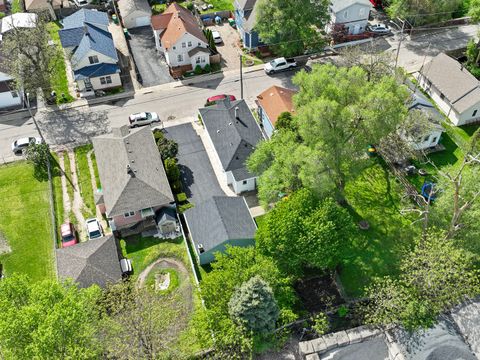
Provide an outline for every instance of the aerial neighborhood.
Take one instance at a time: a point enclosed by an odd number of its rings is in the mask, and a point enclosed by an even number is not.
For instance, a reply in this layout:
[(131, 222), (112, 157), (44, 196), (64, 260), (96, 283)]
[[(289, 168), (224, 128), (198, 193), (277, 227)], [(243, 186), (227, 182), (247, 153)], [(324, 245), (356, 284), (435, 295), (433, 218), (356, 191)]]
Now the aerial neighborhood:
[(480, 158), (480, 0), (375, 0), (0, 0), (0, 337), (1, 359), (140, 359), (451, 360), (480, 360)]

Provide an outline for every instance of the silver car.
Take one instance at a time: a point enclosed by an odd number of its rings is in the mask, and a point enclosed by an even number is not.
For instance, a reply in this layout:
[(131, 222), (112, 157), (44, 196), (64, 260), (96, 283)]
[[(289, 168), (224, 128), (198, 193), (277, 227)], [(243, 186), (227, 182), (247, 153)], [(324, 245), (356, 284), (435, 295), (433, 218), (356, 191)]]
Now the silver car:
[(156, 112), (140, 112), (142, 113), (137, 113), (129, 115), (129, 120), (130, 126), (131, 128), (139, 126), (148, 125), (149, 125), (156, 122), (160, 122), (160, 118)]
[(20, 154), (31, 144), (41, 144), (42, 140), (40, 138), (36, 137), (25, 137), (14, 141), (11, 146), (12, 150), (16, 155)]

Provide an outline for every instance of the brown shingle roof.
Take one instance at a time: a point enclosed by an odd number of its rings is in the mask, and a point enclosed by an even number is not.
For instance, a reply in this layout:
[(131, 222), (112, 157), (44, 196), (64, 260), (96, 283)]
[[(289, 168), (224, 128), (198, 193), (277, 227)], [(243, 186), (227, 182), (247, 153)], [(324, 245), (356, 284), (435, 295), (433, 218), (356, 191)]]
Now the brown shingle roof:
[(272, 124), (274, 126), (279, 116), (283, 112), (294, 112), (293, 101), (293, 95), (297, 93), (293, 90), (277, 86), (272, 86), (257, 96), (258, 101), (260, 105), (266, 113)]
[(176, 3), (172, 3), (164, 12), (163, 14), (152, 16), (152, 26), (154, 30), (163, 30), (160, 36), (161, 42), (163, 46), (166, 50), (175, 44), (185, 33), (189, 33), (205, 43), (208, 43), (194, 16), (186, 9)]

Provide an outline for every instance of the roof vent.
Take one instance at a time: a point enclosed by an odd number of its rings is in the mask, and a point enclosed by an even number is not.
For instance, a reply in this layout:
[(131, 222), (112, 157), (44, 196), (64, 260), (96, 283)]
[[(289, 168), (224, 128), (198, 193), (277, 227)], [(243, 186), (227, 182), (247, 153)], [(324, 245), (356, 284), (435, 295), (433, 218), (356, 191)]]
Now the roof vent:
[(232, 123), (232, 122), (230, 122), (229, 124), (231, 127)]
[(204, 246), (203, 248), (203, 244), (198, 244), (197, 247), (199, 251), (200, 255), (201, 254), (205, 252)]
[(217, 130), (217, 134), (221, 133), (220, 132), (220, 130)]
[(126, 167), (127, 173), (130, 174), (132, 173), (132, 169), (129, 163), (128, 165), (127, 163)]
[(236, 108), (235, 106), (235, 118), (238, 119), (239, 119), (238, 113), (239, 109), (238, 105)]

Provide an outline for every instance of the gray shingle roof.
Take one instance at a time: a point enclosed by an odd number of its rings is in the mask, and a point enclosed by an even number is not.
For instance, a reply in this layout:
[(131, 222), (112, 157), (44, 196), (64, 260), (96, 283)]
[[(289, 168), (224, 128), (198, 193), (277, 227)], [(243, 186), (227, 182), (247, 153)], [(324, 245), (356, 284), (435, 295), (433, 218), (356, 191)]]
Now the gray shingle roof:
[[(128, 211), (135, 211), (151, 207), (166, 205), (174, 201), (159, 152), (154, 140), (151, 129), (147, 127), (131, 130), (125, 126), (121, 128), (114, 128), (112, 133), (92, 138), (99, 171), (107, 213), (108, 216), (122, 215)], [(131, 171), (127, 171), (127, 165), (130, 166)]]
[(70, 28), (81, 27), (84, 23), (88, 23), (102, 26), (106, 29), (109, 23), (109, 21), (107, 13), (95, 10), (88, 9), (82, 8), (71, 15), (64, 18), (62, 21), (64, 28)]
[(244, 10), (251, 10), (255, 5), (257, 0), (238, 0), (237, 2), (239, 6), (238, 8)]
[[(257, 143), (263, 139), (260, 129), (248, 106), (244, 100), (239, 100), (231, 102), (228, 98), (212, 106), (207, 107), (199, 110), (205, 126), (214, 145), (216, 151), (220, 159), (222, 166), (225, 171), (233, 171), (240, 176), (235, 180), (240, 180), (252, 177), (246, 169), (245, 162), (250, 155), (254, 150)], [(237, 115), (235, 119), (235, 109), (238, 108)]]
[(151, 16), (152, 12), (148, 2), (147, 0), (119, 0), (118, 3), (118, 8), (123, 19), (136, 11), (140, 11), (147, 15)]
[(363, 5), (369, 7), (373, 7), (369, 0), (332, 0), (331, 3), (331, 7), (334, 12), (337, 12), (350, 7), (351, 6), (355, 4)]
[(65, 248), (57, 249), (56, 251), (58, 275), (61, 279), (71, 278), (78, 283), (80, 287), (88, 287), (94, 284), (104, 287), (109, 283), (114, 283), (120, 280), (122, 276), (121, 270), (119, 262), (118, 251), (115, 238), (110, 235), (98, 239), (92, 240)]
[(223, 243), (228, 240), (243, 239), (254, 239), (256, 227), (243, 197), (214, 196), (210, 199), (203, 202), (188, 210), (184, 213), (191, 237), (195, 245), (195, 249), (198, 253), (198, 245), (202, 244), (205, 251), (208, 251)]
[(480, 82), (466, 69), (457, 61), (442, 52), (427, 63), (422, 71), (422, 75), (426, 77), (448, 100), (456, 111), (461, 113), (480, 102)]

